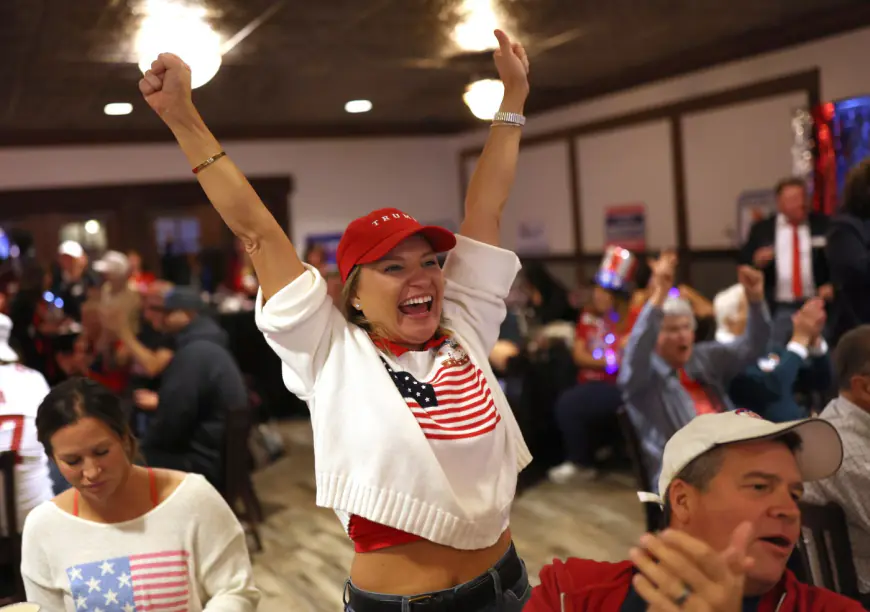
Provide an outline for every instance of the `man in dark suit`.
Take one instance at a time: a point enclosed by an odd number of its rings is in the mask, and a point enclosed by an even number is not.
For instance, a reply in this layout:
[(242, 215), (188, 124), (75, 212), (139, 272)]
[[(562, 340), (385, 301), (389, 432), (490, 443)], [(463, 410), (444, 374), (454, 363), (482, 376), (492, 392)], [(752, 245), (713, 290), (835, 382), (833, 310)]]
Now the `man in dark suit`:
[(809, 212), (806, 186), (802, 179), (788, 177), (776, 185), (777, 214), (759, 221), (751, 227), (748, 239), (739, 252), (741, 264), (753, 265), (764, 273), (766, 299), (773, 315), (773, 326), (771, 341), (774, 345), (785, 346), (792, 334), (792, 317), (807, 299), (817, 296), (828, 302), (834, 297), (825, 252), (828, 218), (823, 215)]

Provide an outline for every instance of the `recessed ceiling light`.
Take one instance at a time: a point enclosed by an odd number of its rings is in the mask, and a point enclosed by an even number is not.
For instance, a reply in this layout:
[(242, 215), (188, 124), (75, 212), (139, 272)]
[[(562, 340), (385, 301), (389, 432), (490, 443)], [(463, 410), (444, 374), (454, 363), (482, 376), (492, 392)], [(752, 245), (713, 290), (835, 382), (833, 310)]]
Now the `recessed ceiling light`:
[(104, 112), (106, 115), (115, 116), (126, 115), (131, 113), (133, 109), (132, 104), (123, 102), (125, 103), (110, 103), (104, 106)]
[(370, 100), (353, 100), (345, 103), (345, 108), (346, 112), (351, 113), (363, 113), (367, 112), (371, 110), (373, 105)]

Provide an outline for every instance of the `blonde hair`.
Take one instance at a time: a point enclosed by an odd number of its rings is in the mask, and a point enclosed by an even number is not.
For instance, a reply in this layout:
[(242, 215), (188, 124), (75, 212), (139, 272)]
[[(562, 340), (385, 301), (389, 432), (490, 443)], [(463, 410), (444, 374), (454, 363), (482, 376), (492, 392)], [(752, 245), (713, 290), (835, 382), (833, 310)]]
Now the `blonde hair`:
[[(362, 266), (355, 266), (351, 271), (343, 285), (340, 297), (339, 309), (348, 322), (359, 327), (375, 338), (379, 337), (386, 338), (386, 334), (384, 334), (371, 322), (367, 319), (362, 311), (355, 308), (352, 303), (353, 299), (358, 287)], [(441, 335), (448, 336), (451, 334), (447, 328), (448, 322), (442, 309), (441, 317), (438, 328), (436, 329), (435, 336)]]

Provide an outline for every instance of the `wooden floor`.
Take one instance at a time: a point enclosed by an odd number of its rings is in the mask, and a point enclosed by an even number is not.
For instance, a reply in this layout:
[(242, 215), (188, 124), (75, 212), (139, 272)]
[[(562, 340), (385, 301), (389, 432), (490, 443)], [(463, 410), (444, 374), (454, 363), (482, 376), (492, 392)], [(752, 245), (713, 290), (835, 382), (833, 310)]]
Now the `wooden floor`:
[[(332, 511), (316, 507), (310, 425), (307, 421), (291, 421), (279, 425), (288, 443), (289, 455), (255, 475), (255, 484), (267, 517), (260, 529), (265, 551), (254, 555), (255, 577), (263, 595), (259, 611), (264, 612), (287, 611), (340, 612), (342, 591), (353, 554), (352, 545)], [(592, 483), (556, 485), (546, 482), (531, 488), (518, 497), (514, 505), (511, 527), (516, 546), (525, 561), (534, 585), (541, 567), (556, 557), (576, 556), (608, 561), (622, 560), (643, 531), (643, 520), (640, 506), (628, 475), (614, 474)]]

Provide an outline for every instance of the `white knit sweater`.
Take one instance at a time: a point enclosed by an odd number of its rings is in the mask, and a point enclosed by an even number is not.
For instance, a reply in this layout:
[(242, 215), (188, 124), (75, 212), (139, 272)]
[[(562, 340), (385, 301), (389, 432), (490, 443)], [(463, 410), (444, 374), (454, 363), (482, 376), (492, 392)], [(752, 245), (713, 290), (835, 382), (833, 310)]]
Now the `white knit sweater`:
[(333, 508), (346, 525), (352, 514), (458, 549), (479, 549), (492, 545), (507, 527), (518, 473), (532, 460), (511, 410), (487, 361), (506, 313), (504, 301), (520, 267), (516, 254), (460, 236), (445, 265), (444, 310), (453, 339), (436, 348), (393, 356), (378, 349), (363, 330), (347, 322), (329, 299), (325, 280), (312, 267), (264, 304), (259, 294), (256, 309), (257, 324), (282, 361), (286, 388), (307, 402), (312, 416), (318, 506)]
[(135, 610), (153, 610), (161, 612), (252, 612), (256, 610), (260, 595), (253, 582), (252, 570), (243, 530), (231, 509), (218, 492), (200, 475), (188, 474), (173, 492), (155, 508), (140, 517), (121, 523), (107, 524), (90, 521), (67, 513), (50, 501), (41, 504), (26, 519), (23, 536), (21, 570), (28, 601), (39, 604), (45, 612), (127, 612)]

